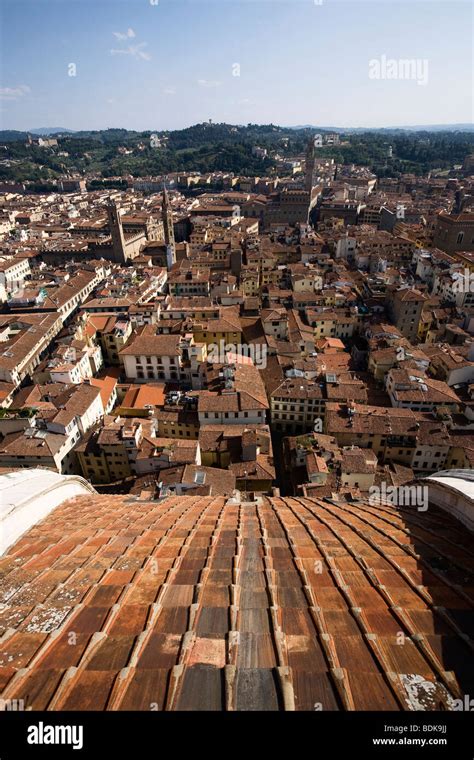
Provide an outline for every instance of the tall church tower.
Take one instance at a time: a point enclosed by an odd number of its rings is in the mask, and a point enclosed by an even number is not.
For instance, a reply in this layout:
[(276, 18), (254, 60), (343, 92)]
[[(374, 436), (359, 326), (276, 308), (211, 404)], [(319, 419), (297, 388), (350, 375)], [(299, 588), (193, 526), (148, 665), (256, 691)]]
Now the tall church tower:
[(125, 238), (119, 211), (115, 201), (111, 200), (107, 205), (107, 212), (109, 228), (112, 240), (113, 256), (114, 262), (123, 264), (127, 261)]
[(311, 196), (313, 185), (313, 180), (315, 161), (315, 155), (314, 138), (312, 137), (308, 142), (306, 153), (305, 166), (305, 189)]
[(176, 248), (173, 222), (172, 211), (166, 187), (164, 185), (162, 200), (162, 217), (163, 221), (165, 242), (167, 251), (167, 268), (171, 269), (172, 265), (176, 262)]

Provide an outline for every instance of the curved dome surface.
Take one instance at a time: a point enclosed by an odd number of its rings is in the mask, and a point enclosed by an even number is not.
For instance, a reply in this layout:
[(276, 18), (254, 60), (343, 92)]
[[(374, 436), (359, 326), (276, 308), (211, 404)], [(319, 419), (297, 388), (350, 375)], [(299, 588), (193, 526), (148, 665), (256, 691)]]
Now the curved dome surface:
[(51, 470), (39, 469), (32, 469), (14, 470), (0, 475), (0, 556), (25, 532), (40, 520), (45, 517), (64, 501), (75, 496), (95, 493), (95, 489), (82, 477), (74, 475), (61, 475)]
[(474, 530), (474, 471), (466, 469), (455, 469), (437, 472), (423, 479), (429, 483), (429, 496), (430, 502), (448, 511), (472, 531)]

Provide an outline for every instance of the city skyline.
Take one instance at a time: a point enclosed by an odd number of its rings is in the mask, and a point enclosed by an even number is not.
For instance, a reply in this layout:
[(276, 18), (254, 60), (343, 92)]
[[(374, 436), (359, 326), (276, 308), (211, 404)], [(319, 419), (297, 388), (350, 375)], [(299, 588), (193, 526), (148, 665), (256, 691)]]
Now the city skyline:
[[(113, 3), (108, 0), (98, 3), (26, 2), (18, 6), (8, 0), (3, 4), (3, 51), (1, 64), (0, 117), (1, 128), (24, 130), (55, 125), (74, 130), (120, 127), (138, 130), (178, 129), (208, 120), (237, 124), (272, 123), (288, 126), (312, 124), (348, 128), (373, 128), (472, 123), (472, 34), (472, 6), (463, 0), (447, 5), (437, 2), (403, 2), (323, 0), (322, 4), (311, 2), (229, 2), (217, 7), (216, 2), (183, 0), (172, 5), (167, 0)], [(439, 97), (449, 87), (449, 98)]]

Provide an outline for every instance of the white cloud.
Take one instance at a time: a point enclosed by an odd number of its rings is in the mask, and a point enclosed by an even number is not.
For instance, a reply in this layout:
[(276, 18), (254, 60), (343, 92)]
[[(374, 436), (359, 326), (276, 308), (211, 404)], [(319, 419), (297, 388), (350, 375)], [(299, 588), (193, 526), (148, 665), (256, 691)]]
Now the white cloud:
[(175, 95), (176, 93), (176, 88), (174, 87), (167, 87), (163, 89), (163, 93), (166, 95)]
[(130, 55), (134, 58), (150, 61), (152, 56), (147, 52), (142, 49), (146, 47), (149, 43), (143, 42), (133, 46), (128, 46), (127, 48), (115, 49), (111, 49), (110, 53), (113, 55)]
[(125, 33), (117, 32), (113, 32), (113, 34), (116, 38), (116, 39), (120, 41), (125, 40), (129, 38), (135, 38), (136, 34), (132, 28), (128, 28), (126, 32)]
[(198, 85), (205, 88), (212, 88), (217, 87), (221, 85), (220, 81), (213, 80), (199, 79), (198, 81)]
[(13, 88), (9, 87), (0, 88), (0, 100), (16, 100), (31, 92), (30, 86), (25, 85), (19, 85)]

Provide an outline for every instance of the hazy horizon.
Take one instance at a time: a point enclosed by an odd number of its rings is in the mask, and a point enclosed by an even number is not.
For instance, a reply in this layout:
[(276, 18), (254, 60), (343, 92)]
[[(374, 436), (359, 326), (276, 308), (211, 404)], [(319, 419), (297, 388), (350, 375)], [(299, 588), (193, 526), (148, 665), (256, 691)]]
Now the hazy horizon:
[[(369, 127), (364, 126), (327, 124), (329, 125), (317, 124), (305, 124), (299, 125), (283, 124), (279, 124), (273, 120), (266, 123), (285, 129), (308, 129), (313, 128), (347, 130), (355, 130), (410, 129), (448, 128), (462, 127), (464, 128), (471, 127), (474, 132), (474, 124), (470, 123), (423, 124), (416, 124), (384, 125)], [(121, 125), (110, 125), (96, 128), (84, 128), (78, 129), (71, 127), (32, 127), (27, 130), (16, 130), (12, 127), (12, 131), (36, 131), (44, 129), (50, 129), (76, 132), (87, 131), (103, 131), (109, 129), (121, 129), (132, 131), (146, 132), (155, 129), (155, 127), (148, 127), (138, 130), (134, 130), (128, 127)], [(219, 124), (229, 124), (230, 126), (245, 127), (250, 123), (260, 126), (264, 126), (263, 122), (232, 123), (223, 121), (212, 121), (212, 125)], [(181, 129), (188, 129), (206, 122), (197, 122), (184, 125), (181, 127), (171, 128), (165, 131), (177, 131)]]
[[(474, 131), (474, 123), (438, 124), (412, 124), (377, 126), (370, 127), (349, 125), (344, 126), (332, 124), (325, 125), (309, 124), (293, 125), (279, 124), (274, 121), (267, 122), (278, 128), (299, 130), (310, 129), (335, 130), (348, 132), (356, 130), (376, 131), (383, 130), (435, 130), (458, 131), (459, 127), (464, 131)], [(6, 129), (2, 131), (35, 132), (48, 130), (56, 132), (71, 132), (76, 133), (94, 131), (104, 131), (114, 129), (142, 132), (163, 131), (177, 131), (191, 128), (207, 122), (197, 122), (173, 129), (159, 130), (155, 127), (146, 127), (140, 130), (136, 130), (120, 125), (111, 125), (95, 128), (87, 128), (76, 129), (72, 127), (59, 127), (49, 126), (31, 127), (27, 129), (18, 129), (14, 127)], [(221, 121), (212, 121), (212, 125), (221, 124), (238, 127), (247, 127), (249, 123), (232, 123)], [(266, 126), (262, 123), (250, 122), (259, 126)]]
[(265, 0), (217, 2), (213, 0), (71, 0), (66, 3), (59, 0), (4, 0), (2, 6), (2, 28), (0, 128), (24, 131), (59, 124), (75, 131), (111, 128), (173, 130), (210, 120), (235, 124), (326, 125), (344, 129), (374, 129), (473, 123), (473, 94), (471, 61), (473, 53), (472, 4), (463, 0), (444, 3), (433, 0), (321, 0)]

